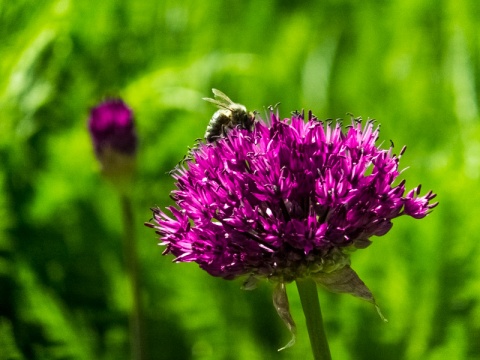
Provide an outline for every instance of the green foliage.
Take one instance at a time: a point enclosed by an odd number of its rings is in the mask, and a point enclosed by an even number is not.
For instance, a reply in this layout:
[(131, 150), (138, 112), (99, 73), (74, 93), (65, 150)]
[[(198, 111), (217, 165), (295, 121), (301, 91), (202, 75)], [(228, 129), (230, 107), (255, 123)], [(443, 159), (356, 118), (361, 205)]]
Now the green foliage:
[(198, 137), (202, 137), (214, 107), (202, 100), (215, 87), (262, 115), (266, 106), (280, 102), (280, 113), (286, 117), (293, 109), (312, 109), (319, 118), (345, 117), (347, 112), (378, 119), (382, 126), (382, 141), (394, 140), (398, 152), (405, 143), (409, 149), (402, 159), (410, 188), (420, 183), (439, 194), (440, 206), (422, 222), (399, 218), (389, 234), (353, 256), (353, 266), (372, 291), (390, 323), (384, 324), (371, 306), (354, 298), (319, 292), (334, 359), (474, 359), (480, 357), (480, 260), (478, 214), (480, 165), (479, 87), (480, 83), (479, 3), (474, 0), (443, 1), (292, 1), (113, 1), (0, 1), (0, 261), (0, 359), (128, 359), (128, 314), (131, 304), (121, 245), (122, 230), (120, 203), (114, 190), (102, 181), (86, 129), (89, 108), (106, 96), (121, 96), (134, 109), (141, 142), (134, 193), (143, 301), (148, 335), (146, 349), (150, 359), (301, 359), (310, 357), (308, 339), (295, 286), (288, 292), (299, 330), (298, 343), (293, 348), (277, 353), (290, 337), (271, 305), (271, 286), (265, 283), (252, 293), (239, 290), (240, 283), (211, 278), (192, 264), (178, 266), (163, 257), (152, 230), (143, 227), (152, 206), (167, 206), (174, 181), (167, 175)]

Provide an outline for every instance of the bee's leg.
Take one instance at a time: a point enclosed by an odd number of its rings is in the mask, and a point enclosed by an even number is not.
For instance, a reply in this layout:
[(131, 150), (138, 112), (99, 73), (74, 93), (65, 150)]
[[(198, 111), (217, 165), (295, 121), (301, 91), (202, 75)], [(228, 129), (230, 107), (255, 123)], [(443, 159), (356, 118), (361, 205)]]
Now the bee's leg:
[(223, 137), (226, 137), (228, 132), (229, 127), (226, 125), (222, 125), (221, 129), (221, 133)]

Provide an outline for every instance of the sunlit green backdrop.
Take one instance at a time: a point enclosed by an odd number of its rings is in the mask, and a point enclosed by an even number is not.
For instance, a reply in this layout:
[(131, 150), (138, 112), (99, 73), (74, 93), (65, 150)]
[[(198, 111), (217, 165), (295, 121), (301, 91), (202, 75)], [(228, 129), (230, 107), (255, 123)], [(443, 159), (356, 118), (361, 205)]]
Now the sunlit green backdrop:
[(353, 266), (373, 292), (389, 323), (383, 323), (372, 306), (353, 297), (319, 292), (334, 359), (478, 359), (480, 355), (480, 276), (479, 221), (480, 131), (479, 120), (480, 54), (480, 3), (476, 0), (425, 1), (413, 0), (262, 1), (254, 0), (68, 1), (2, 0), (0, 10), (0, 359), (128, 359), (128, 314), (131, 302), (122, 253), (122, 224), (118, 195), (101, 177), (86, 128), (89, 109), (107, 96), (120, 96), (134, 109), (140, 141), (137, 178), (134, 192), (143, 302), (148, 333), (145, 347), (151, 359), (310, 359), (308, 338), (295, 286), (288, 287), (293, 314), (299, 327), (298, 342), (293, 348), (277, 352), (289, 339), (289, 333), (278, 318), (271, 303), (271, 284), (265, 283), (252, 293), (240, 290), (241, 282), (211, 278), (194, 264), (173, 264), (170, 257), (163, 257), (154, 232), (142, 225), (151, 218), (150, 206), (168, 206), (174, 183), (168, 173), (202, 134), (215, 108), (202, 100), (215, 87), (262, 115), (266, 106), (280, 102), (280, 114), (286, 117), (295, 109), (311, 109), (320, 118), (345, 118), (347, 112), (377, 119), (382, 125), (381, 138), (387, 148), (393, 139), (397, 153), (405, 143), (409, 147), (401, 163), (409, 189), (422, 182), (424, 193), (433, 188), (441, 205), (424, 220), (398, 219), (388, 235), (376, 239), (370, 248), (353, 254)]

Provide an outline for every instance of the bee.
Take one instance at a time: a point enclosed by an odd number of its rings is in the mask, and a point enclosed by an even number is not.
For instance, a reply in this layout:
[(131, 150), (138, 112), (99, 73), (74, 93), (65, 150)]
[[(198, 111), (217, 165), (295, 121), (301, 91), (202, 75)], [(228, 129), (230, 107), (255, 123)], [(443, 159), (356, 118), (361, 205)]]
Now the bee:
[(211, 89), (216, 99), (207, 98), (203, 98), (203, 100), (213, 103), (219, 108), (213, 115), (206, 129), (205, 138), (208, 142), (212, 143), (222, 136), (226, 136), (228, 130), (237, 127), (251, 131), (253, 127), (255, 119), (255, 113), (247, 111), (245, 106), (234, 102), (226, 95), (218, 89)]

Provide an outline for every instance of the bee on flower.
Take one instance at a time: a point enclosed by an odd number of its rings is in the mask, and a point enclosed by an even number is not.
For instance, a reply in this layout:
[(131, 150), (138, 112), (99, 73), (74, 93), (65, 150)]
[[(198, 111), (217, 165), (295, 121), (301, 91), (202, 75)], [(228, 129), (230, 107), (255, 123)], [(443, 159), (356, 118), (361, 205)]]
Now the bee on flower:
[(215, 146), (201, 142), (190, 160), (173, 174), (177, 189), (170, 194), (177, 204), (166, 211), (158, 208), (153, 209), (153, 222), (147, 225), (155, 229), (165, 247), (164, 254), (173, 254), (175, 262), (195, 262), (210, 275), (230, 280), (243, 276), (245, 289), (253, 289), (258, 280), (267, 279), (275, 283), (274, 302), (278, 312), (293, 334), (295, 327), (289, 312), (284, 285), (300, 279), (311, 279), (331, 291), (349, 293), (375, 304), (374, 297), (349, 264), (351, 249), (363, 249), (370, 245), (373, 237), (384, 236), (392, 227), (392, 220), (400, 216), (409, 216), (417, 219), (425, 217), (438, 204), (432, 202), (436, 195), (431, 191), (421, 197), (420, 186), (406, 193), (406, 181), (395, 182), (399, 174), (399, 162), (405, 148), (396, 156), (392, 147), (384, 149), (376, 145), (380, 130), (372, 120), (353, 119), (350, 125), (344, 128), (339, 121), (321, 122), (310, 113), (305, 121), (304, 113), (296, 112), (290, 118), (282, 119), (272, 110), (268, 124), (260, 119), (250, 127), (231, 127), (228, 136), (217, 139)]

